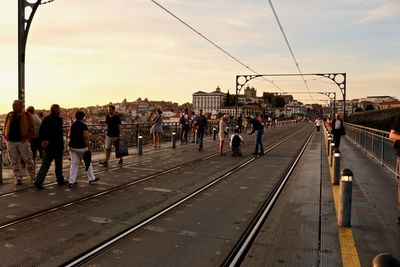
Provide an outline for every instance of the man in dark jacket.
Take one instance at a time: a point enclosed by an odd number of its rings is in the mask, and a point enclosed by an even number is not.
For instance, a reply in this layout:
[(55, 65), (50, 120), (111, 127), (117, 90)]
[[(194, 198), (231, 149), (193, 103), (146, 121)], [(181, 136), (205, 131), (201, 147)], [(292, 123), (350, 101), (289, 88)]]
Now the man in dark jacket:
[(345, 130), (343, 120), (342, 120), (340, 115), (338, 113), (335, 120), (332, 121), (332, 125), (331, 134), (333, 134), (333, 138), (335, 146), (335, 148), (339, 148), (340, 144), (340, 140), (342, 135), (345, 135)]
[(63, 121), (60, 115), (60, 106), (56, 104), (52, 104), (50, 111), (51, 113), (43, 119), (40, 129), (39, 133), (39, 137), (42, 146), (44, 150), (44, 154), (41, 166), (36, 178), (35, 182), (35, 186), (39, 189), (43, 189), (43, 183), (49, 169), (53, 160), (55, 161), (55, 172), (57, 180), (58, 185), (63, 185), (67, 183), (64, 179), (62, 171), (62, 164), (64, 148), (63, 127)]
[[(255, 119), (253, 119), (249, 116), (247, 116), (246, 119), (247, 123), (252, 125), (252, 131), (248, 134), (250, 135), (256, 132), (256, 138), (255, 151), (251, 154), (254, 155), (262, 155), (264, 154), (264, 150), (262, 142), (264, 131), (264, 127), (259, 120)], [(258, 147), (260, 147), (260, 153), (258, 153)]]

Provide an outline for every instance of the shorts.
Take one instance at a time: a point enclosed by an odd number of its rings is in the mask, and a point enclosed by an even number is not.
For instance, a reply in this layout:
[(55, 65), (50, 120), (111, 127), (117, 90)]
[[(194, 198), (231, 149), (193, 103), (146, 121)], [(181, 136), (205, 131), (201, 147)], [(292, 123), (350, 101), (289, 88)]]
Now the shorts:
[(106, 136), (105, 143), (105, 149), (107, 150), (111, 150), (112, 145), (113, 143), (115, 148), (116, 144), (116, 143), (119, 139), (119, 137), (112, 137)]

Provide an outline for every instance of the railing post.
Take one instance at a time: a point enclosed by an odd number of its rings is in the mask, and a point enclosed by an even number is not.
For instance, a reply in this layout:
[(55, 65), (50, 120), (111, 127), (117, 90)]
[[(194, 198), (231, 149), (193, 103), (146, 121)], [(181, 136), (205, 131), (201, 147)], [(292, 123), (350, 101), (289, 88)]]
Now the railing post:
[(199, 143), (198, 136), (198, 131), (196, 128), (195, 132), (195, 136), (194, 140), (197, 145)]
[(343, 169), (341, 173), (340, 187), (339, 202), (338, 221), (338, 225), (344, 227), (350, 227), (351, 225), (351, 215), (352, 193), (352, 186), (353, 174), (351, 170), (349, 169)]
[(175, 149), (176, 147), (176, 133), (174, 132), (172, 132), (172, 148)]
[(216, 138), (216, 129), (214, 126), (213, 131), (213, 139), (215, 142)]
[(327, 149), (328, 157), (330, 154), (330, 150), (329, 152), (331, 141), (332, 143), (332, 139), (331, 134), (328, 134), (327, 143)]
[(143, 137), (139, 135), (138, 138), (138, 155), (141, 155), (142, 157), (143, 153)]
[(333, 182), (331, 182), (335, 185), (339, 185), (340, 175), (340, 160), (341, 156), (340, 151), (339, 149), (335, 149), (334, 152), (333, 168)]

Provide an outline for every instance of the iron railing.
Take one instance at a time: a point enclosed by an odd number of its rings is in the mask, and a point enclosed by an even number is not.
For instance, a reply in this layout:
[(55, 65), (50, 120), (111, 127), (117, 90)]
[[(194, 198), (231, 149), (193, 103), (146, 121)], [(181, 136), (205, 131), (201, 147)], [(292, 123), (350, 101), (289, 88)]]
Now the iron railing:
[(388, 138), (389, 132), (353, 124), (347, 123), (345, 124), (346, 130), (346, 138), (362, 150), (367, 153), (375, 159), (381, 164), (386, 167), (394, 173), (396, 173), (396, 151), (394, 148), (394, 141)]

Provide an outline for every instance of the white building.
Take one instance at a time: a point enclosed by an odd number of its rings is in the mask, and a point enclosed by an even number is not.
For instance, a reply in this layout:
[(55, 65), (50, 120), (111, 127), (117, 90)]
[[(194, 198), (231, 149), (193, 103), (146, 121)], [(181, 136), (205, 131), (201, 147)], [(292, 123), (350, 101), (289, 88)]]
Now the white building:
[(219, 89), (219, 85), (214, 92), (208, 93), (201, 91), (200, 91), (193, 93), (193, 109), (196, 113), (200, 110), (198, 109), (203, 109), (204, 114), (205, 113), (209, 113), (211, 114), (216, 112), (225, 104), (226, 98), (226, 93), (222, 93), (220, 87)]

